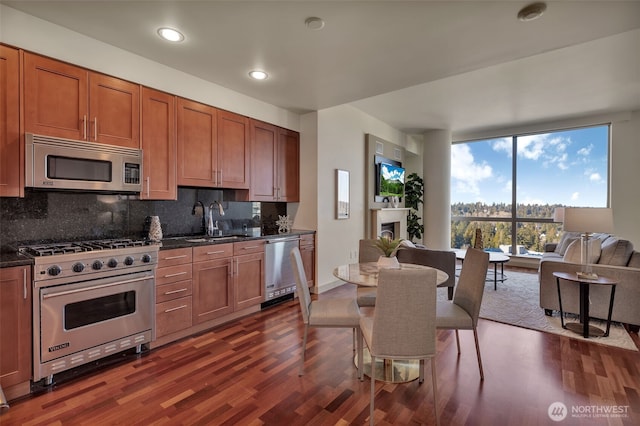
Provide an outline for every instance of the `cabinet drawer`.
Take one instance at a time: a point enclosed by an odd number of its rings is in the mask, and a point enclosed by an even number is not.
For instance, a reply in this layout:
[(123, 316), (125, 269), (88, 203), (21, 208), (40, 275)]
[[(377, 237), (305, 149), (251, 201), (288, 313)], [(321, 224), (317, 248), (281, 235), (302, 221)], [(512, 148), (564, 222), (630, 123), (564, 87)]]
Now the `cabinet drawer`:
[(160, 303), (179, 298), (192, 295), (192, 279), (181, 281), (164, 285), (158, 286), (156, 288), (156, 303)]
[(167, 267), (158, 268), (156, 271), (156, 286), (158, 286), (184, 280), (190, 280), (192, 277), (192, 266), (190, 262), (189, 264), (179, 265)]
[(300, 248), (307, 247), (309, 246), (314, 247), (315, 243), (315, 239), (313, 234), (305, 234), (300, 236), (300, 243), (299, 241)]
[(191, 327), (192, 321), (192, 300), (191, 296), (181, 298), (157, 304), (156, 307), (156, 337), (160, 337), (181, 330)]
[(192, 263), (192, 247), (177, 249), (167, 250), (160, 250), (158, 254), (158, 266), (159, 268), (176, 265), (188, 263)]
[(221, 244), (202, 246), (193, 248), (193, 262), (197, 262), (228, 257), (233, 256), (233, 243), (228, 243), (226, 244)]
[(240, 242), (234, 243), (234, 255), (241, 255), (255, 253), (260, 253), (264, 252), (265, 240), (252, 240), (250, 241)]

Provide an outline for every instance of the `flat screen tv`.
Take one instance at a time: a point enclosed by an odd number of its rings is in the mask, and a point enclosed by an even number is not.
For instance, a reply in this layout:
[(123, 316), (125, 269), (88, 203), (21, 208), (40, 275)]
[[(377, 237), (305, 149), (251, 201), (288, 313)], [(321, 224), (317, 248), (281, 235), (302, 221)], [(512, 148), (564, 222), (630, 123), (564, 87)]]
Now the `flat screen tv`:
[(402, 197), (404, 196), (405, 176), (405, 169), (399, 166), (398, 166), (382, 162), (378, 164), (377, 171), (377, 195), (383, 197), (397, 196)]

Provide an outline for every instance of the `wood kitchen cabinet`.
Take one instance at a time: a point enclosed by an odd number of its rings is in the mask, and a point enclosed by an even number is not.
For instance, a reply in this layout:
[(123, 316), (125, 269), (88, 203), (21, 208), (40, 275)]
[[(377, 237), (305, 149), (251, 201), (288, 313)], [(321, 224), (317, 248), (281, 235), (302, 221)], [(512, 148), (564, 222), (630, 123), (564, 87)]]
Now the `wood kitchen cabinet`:
[(24, 197), (24, 146), (21, 142), (20, 133), (19, 62), (19, 50), (0, 45), (0, 197)]
[(141, 144), (143, 151), (143, 188), (140, 198), (148, 200), (177, 200), (177, 180), (176, 161), (177, 157), (176, 126), (176, 96), (148, 88), (143, 87), (141, 92), (142, 102), (142, 127)]
[(304, 234), (300, 236), (299, 247), (300, 252), (303, 266), (309, 287), (313, 287), (315, 278), (315, 238), (314, 234)]
[(30, 390), (29, 382), (31, 377), (32, 357), (32, 301), (31, 278), (31, 266), (0, 268), (0, 323), (2, 327), (0, 334), (0, 384), (4, 390), (6, 396), (10, 399), (27, 394)]
[(181, 248), (170, 250), (163, 250), (159, 252), (158, 266), (156, 270), (156, 303), (155, 338), (160, 338), (191, 327), (192, 323), (192, 248)]
[(248, 189), (250, 184), (249, 127), (247, 117), (214, 108), (210, 106), (178, 97), (177, 123), (178, 145), (178, 185), (190, 186), (244, 189)]
[(252, 179), (249, 198), (253, 201), (271, 201), (294, 202), (299, 201), (299, 134), (273, 125), (255, 120), (251, 120), (251, 172)]
[(232, 273), (233, 243), (226, 244), (210, 245), (193, 248), (193, 325), (198, 324), (224, 316), (233, 312), (234, 308), (233, 278)]
[(235, 311), (248, 307), (258, 305), (264, 302), (265, 294), (265, 256), (264, 254), (265, 240), (253, 240), (244, 242), (234, 243), (234, 261), (235, 265), (234, 278), (235, 299), (234, 306)]
[(134, 148), (140, 148), (140, 86), (136, 84), (52, 59), (29, 53), (24, 53), (24, 119), (25, 131), (42, 135), (95, 142)]

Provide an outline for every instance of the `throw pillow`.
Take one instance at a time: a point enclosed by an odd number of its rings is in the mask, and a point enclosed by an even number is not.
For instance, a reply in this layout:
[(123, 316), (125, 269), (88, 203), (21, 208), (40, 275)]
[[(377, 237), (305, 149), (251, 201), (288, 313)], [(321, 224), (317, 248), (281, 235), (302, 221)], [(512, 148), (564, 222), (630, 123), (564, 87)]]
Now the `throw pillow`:
[(628, 263), (633, 252), (633, 245), (630, 241), (613, 238), (608, 238), (602, 246), (602, 253), (598, 263), (614, 266), (627, 266)]
[(561, 238), (556, 247), (555, 252), (563, 257), (569, 245), (574, 241), (580, 239), (580, 234), (576, 232), (563, 232)]
[[(568, 247), (563, 258), (564, 262), (581, 264), (581, 240), (576, 240), (571, 242)], [(589, 240), (590, 252), (590, 257), (587, 262), (591, 264), (597, 263), (597, 262), (601, 255), (601, 244), (600, 240), (594, 239), (596, 240)]]

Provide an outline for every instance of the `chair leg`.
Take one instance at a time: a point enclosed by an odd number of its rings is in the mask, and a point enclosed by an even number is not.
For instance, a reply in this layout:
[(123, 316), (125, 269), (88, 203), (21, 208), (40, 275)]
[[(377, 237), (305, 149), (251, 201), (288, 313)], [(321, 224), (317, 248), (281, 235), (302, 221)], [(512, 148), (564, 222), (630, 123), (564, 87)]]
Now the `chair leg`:
[(430, 358), (432, 373), (433, 398), (434, 399), (433, 404), (434, 402), (434, 412), (436, 420), (436, 425), (440, 425), (439, 418), (438, 408), (437, 393), (437, 378), (436, 373), (435, 356), (434, 356)]
[(375, 389), (375, 357), (371, 354), (371, 379), (370, 377), (371, 382), (370, 401), (370, 425), (373, 426), (374, 424), (374, 411)]
[(419, 384), (422, 384), (424, 381), (424, 370), (425, 368), (424, 363), (425, 365), (424, 359), (420, 359), (419, 362)]
[(478, 337), (476, 327), (474, 327), (473, 330), (476, 349), (477, 355), (480, 374), (481, 380), (484, 380), (484, 376), (482, 363)]
[(356, 330), (358, 345), (357, 349), (358, 353), (358, 361), (357, 359), (358, 367), (358, 377), (360, 381), (363, 381), (364, 372), (363, 349), (363, 336), (360, 328), (357, 328)]
[(354, 354), (356, 353), (356, 349), (357, 341), (356, 343), (357, 338), (356, 334), (357, 334), (355, 326), (352, 330), (353, 340), (353, 350)]
[(459, 336), (458, 329), (455, 329), (455, 333), (457, 346), (458, 354), (462, 353), (461, 352), (460, 347)]
[(304, 367), (305, 355), (307, 339), (308, 328), (308, 324), (305, 324), (305, 326), (303, 338), (303, 343), (302, 347), (300, 363), (299, 370), (299, 376), (302, 376), (304, 373)]

